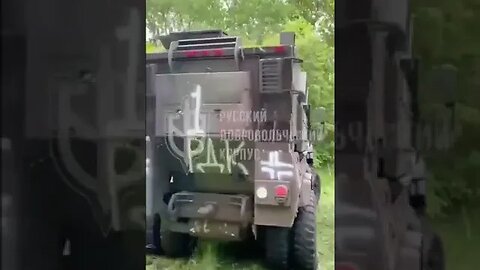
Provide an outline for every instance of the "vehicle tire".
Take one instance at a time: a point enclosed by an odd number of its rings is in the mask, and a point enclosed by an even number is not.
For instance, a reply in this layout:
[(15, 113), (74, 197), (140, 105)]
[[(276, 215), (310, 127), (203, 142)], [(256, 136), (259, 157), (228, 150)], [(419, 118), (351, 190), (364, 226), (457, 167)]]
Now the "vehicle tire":
[(161, 228), (161, 221), (160, 216), (159, 214), (155, 214), (153, 219), (152, 230), (152, 244), (148, 245), (146, 250), (150, 253), (156, 254), (157, 255), (161, 255), (163, 252), (161, 246), (160, 232)]
[(423, 241), (423, 251), (422, 270), (445, 270), (445, 264), (444, 249), (443, 244), (441, 238), (437, 234), (433, 233), (425, 233)]
[(316, 222), (317, 198), (314, 192), (312, 191), (310, 200), (310, 204), (299, 208), (298, 213), (293, 226), (292, 233), (293, 244), (292, 252), (293, 262), (295, 269), (304, 270), (314, 270), (318, 269), (318, 261), (316, 241)]
[(289, 265), (289, 256), (290, 252), (289, 245), (290, 247), (291, 230), (290, 228), (278, 227), (264, 227), (264, 232), (265, 256), (267, 265), (273, 269), (284, 270), (288, 269)]
[(195, 238), (187, 234), (180, 233), (169, 231), (162, 231), (160, 239), (160, 245), (163, 252), (166, 256), (174, 258), (187, 257), (191, 256), (196, 246), (196, 242), (197, 242)]
[(318, 205), (319, 199), (320, 201), (321, 191), (321, 180), (320, 176), (316, 173), (314, 173), (312, 179), (313, 177), (313, 189), (315, 197), (315, 201)]

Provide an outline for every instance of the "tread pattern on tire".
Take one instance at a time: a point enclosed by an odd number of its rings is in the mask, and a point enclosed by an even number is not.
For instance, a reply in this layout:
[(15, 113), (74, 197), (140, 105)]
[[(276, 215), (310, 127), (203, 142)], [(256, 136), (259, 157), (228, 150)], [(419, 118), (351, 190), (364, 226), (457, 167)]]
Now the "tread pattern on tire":
[(299, 208), (298, 214), (294, 224), (292, 233), (293, 243), (292, 242), (293, 248), (292, 253), (295, 269), (310, 270), (316, 270), (318, 267), (318, 260), (316, 244), (316, 222), (317, 198), (314, 192), (312, 190), (310, 200), (310, 204), (303, 207)]
[(312, 177), (314, 182), (313, 184), (313, 188), (315, 197), (315, 201), (317, 205), (320, 199), (321, 193), (321, 179), (319, 175), (320, 174), (314, 173), (313, 177)]

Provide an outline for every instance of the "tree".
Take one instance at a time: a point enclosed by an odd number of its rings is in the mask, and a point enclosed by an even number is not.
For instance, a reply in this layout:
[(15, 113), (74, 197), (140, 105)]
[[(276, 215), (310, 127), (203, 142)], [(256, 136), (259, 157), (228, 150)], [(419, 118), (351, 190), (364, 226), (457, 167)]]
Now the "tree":
[[(420, 88), (424, 95), (428, 87), (428, 74), (435, 66), (443, 64), (452, 64), (458, 69), (457, 100), (455, 111), (455, 123), (461, 130), (453, 147), (447, 150), (434, 149), (426, 153), (427, 162), (433, 173), (429, 197), (432, 214), (450, 214), (458, 212), (458, 209), (480, 202), (480, 184), (477, 180), (480, 163), (480, 144), (477, 139), (480, 135), (480, 95), (478, 89), (480, 85), (480, 53), (478, 49), (480, 45), (480, 38), (478, 26), (480, 22), (480, 17), (474, 15), (480, 11), (479, 1), (467, 0), (452, 1), (444, 0), (436, 1), (428, 0), (420, 2), (415, 0), (413, 9), (415, 14), (414, 29), (414, 46), (416, 54), (420, 57), (422, 62)], [(421, 109), (424, 120), (430, 123), (435, 122), (445, 109), (443, 104), (423, 104)]]

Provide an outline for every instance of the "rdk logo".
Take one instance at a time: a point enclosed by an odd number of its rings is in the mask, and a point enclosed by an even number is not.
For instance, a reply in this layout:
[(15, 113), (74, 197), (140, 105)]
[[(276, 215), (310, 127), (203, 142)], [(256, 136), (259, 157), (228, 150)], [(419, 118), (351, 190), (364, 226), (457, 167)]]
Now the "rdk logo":
[[(182, 165), (187, 172), (193, 172), (193, 157), (203, 152), (205, 143), (206, 115), (201, 113), (201, 101), (202, 89), (200, 85), (196, 85), (195, 90), (188, 96), (184, 97), (182, 109), (174, 113), (168, 113), (166, 117), (167, 129), (166, 144), (171, 154), (182, 162)], [(177, 138), (183, 138), (183, 147), (179, 148), (175, 140)], [(195, 148), (192, 150), (192, 144), (193, 140), (197, 143)], [(176, 122), (180, 122), (181, 128), (177, 127)]]
[[(184, 98), (181, 109), (174, 113), (167, 113), (165, 121), (167, 126), (166, 144), (169, 151), (176, 159), (180, 160), (185, 172), (192, 173), (194, 172), (205, 173), (207, 168), (212, 168), (221, 173), (232, 173), (232, 168), (236, 166), (245, 176), (249, 174), (247, 168), (241, 163), (236, 160), (245, 143), (241, 141), (238, 146), (232, 149), (228, 140), (220, 140), (224, 151), (220, 158), (217, 157), (217, 149), (215, 149), (212, 138), (207, 136), (208, 123), (210, 119), (208, 113), (202, 113), (202, 85), (195, 85), (194, 89), (189, 95)], [(200, 160), (200, 154), (206, 154), (205, 160)], [(182, 147), (177, 145), (180, 140)]]

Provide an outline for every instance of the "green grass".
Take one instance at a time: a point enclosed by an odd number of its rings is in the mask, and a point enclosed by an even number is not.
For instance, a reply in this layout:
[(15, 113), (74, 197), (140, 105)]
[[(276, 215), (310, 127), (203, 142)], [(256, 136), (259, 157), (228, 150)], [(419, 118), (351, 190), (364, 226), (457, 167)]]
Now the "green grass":
[[(249, 258), (245, 259), (234, 258), (232, 255), (238, 252), (231, 245), (208, 242), (201, 242), (193, 257), (189, 260), (174, 260), (156, 256), (147, 256), (146, 261), (146, 270), (228, 270), (232, 269), (241, 270), (264, 270), (261, 257), (254, 259)], [(334, 270), (334, 179), (333, 172), (324, 171), (320, 171), (322, 182), (322, 194), (318, 210), (317, 218), (318, 230), (317, 241), (319, 256), (320, 269), (325, 270)]]
[(332, 171), (324, 171), (320, 171), (322, 182), (322, 195), (317, 215), (317, 226), (318, 230), (317, 237), (317, 242), (319, 255), (320, 265), (319, 269), (326, 270), (334, 270), (334, 198), (334, 176)]

